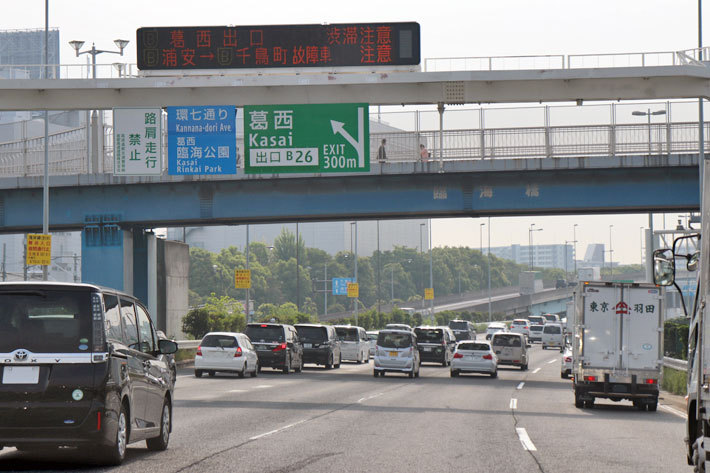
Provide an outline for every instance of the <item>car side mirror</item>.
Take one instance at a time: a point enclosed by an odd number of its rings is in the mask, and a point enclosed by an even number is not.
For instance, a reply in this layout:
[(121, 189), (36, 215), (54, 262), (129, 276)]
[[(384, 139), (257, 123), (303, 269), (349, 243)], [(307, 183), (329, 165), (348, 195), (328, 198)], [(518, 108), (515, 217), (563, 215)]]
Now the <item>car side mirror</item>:
[(178, 350), (178, 345), (175, 341), (162, 339), (158, 343), (159, 352), (162, 354), (175, 354)]
[(674, 283), (675, 271), (674, 257), (671, 249), (660, 249), (653, 252), (653, 272), (654, 284), (662, 286), (669, 286)]

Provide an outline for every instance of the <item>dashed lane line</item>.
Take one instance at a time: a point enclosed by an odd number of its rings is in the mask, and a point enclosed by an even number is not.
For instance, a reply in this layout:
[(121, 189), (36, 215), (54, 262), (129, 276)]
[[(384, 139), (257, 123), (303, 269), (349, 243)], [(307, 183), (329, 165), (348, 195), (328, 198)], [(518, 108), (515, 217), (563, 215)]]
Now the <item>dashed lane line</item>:
[(525, 383), (526, 382), (521, 382), (521, 384), (520, 382), (516, 388), (517, 390), (521, 390), (524, 387)]
[(527, 433), (525, 428), (516, 428), (516, 432), (523, 447), (527, 451), (537, 451), (535, 446), (529, 437)]
[(361, 403), (365, 401), (370, 400), (374, 398), (378, 397), (384, 394), (384, 392), (380, 392), (366, 397), (364, 397), (358, 400), (357, 403)]
[(512, 398), (510, 401), (510, 409), (515, 410), (513, 409), (517, 409), (517, 400), (516, 398)]
[(536, 368), (536, 369), (532, 371), (532, 374), (536, 374), (542, 369), (540, 368)]
[(547, 360), (547, 364), (551, 364), (556, 362), (559, 360), (553, 359), (548, 361)]

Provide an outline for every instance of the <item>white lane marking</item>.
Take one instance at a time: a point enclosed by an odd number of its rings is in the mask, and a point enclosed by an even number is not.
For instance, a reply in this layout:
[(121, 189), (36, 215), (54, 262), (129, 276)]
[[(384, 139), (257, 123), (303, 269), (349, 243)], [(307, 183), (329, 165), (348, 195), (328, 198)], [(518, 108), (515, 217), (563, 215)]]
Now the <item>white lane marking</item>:
[(521, 382), (517, 387), (517, 388), (515, 389), (520, 390), (524, 387), (525, 382)]
[(307, 422), (310, 419), (304, 419), (302, 420), (268, 432), (251, 437), (250, 438), (249, 440), (255, 440), (268, 436), (281, 432), (303, 423)]
[(548, 360), (547, 364), (551, 364), (557, 362), (557, 360), (553, 359), (549, 361)]
[(659, 407), (664, 410), (684, 419), (687, 419), (687, 416), (684, 412), (666, 405), (659, 404)]
[(357, 403), (361, 403), (365, 401), (370, 400), (374, 398), (378, 397), (384, 394), (384, 392), (379, 392), (381, 393), (374, 394), (370, 396), (364, 397), (358, 400)]
[(528, 451), (537, 451), (536, 447), (532, 442), (527, 433), (525, 428), (515, 428), (520, 441), (524, 449)]
[(240, 393), (247, 392), (247, 390), (237, 389), (233, 389), (235, 390), (230, 390), (227, 392), (234, 393)]
[(272, 385), (257, 385), (253, 387), (256, 389), (263, 389), (273, 387)]
[(535, 374), (538, 373), (541, 369), (542, 368), (537, 368), (531, 373)]
[(512, 398), (510, 401), (510, 409), (517, 409), (517, 400), (516, 398)]

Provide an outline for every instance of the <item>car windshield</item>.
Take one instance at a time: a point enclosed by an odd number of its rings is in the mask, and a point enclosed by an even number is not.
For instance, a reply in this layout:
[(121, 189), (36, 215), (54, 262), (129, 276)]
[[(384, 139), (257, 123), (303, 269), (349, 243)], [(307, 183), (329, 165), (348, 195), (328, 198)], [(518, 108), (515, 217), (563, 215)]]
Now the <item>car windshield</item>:
[(89, 353), (91, 344), (91, 299), (89, 290), (47, 289), (33, 290), (7, 290), (0, 293), (0, 353), (8, 353), (20, 348), (36, 353)]
[(429, 343), (441, 343), (443, 339), (443, 330), (439, 329), (431, 329), (415, 328), (415, 332), (418, 338), (418, 342)]
[(492, 346), (501, 346), (520, 347), (522, 346), (521, 341), (521, 337), (516, 335), (508, 334), (498, 334), (493, 337)]
[(399, 324), (388, 324), (387, 323), (386, 328), (392, 329), (403, 330), (411, 330), (411, 327), (407, 326), (409, 325)]
[(295, 326), (296, 329), (300, 338), (305, 341), (310, 342), (320, 342), (325, 341), (328, 339), (326, 327), (306, 326)]
[(543, 316), (545, 317), (547, 321), (554, 322), (558, 320), (556, 316), (551, 314), (547, 314)]
[(378, 336), (378, 334), (374, 333), (368, 333), (367, 335), (369, 340), (373, 341), (377, 340)]
[(527, 325), (527, 321), (523, 320), (515, 320), (511, 323), (513, 323), (513, 325), (520, 325), (522, 326)]
[(462, 343), (458, 345), (457, 350), (469, 350), (486, 351), (490, 351), (490, 347), (488, 344), (482, 343)]
[(284, 342), (284, 331), (282, 327), (277, 325), (269, 325), (263, 324), (261, 325), (249, 325), (246, 330), (246, 334), (252, 342)]
[(353, 328), (343, 327), (339, 327), (335, 329), (338, 337), (341, 341), (356, 342), (358, 339), (358, 333), (357, 329)]
[(559, 326), (547, 325), (544, 328), (544, 332), (542, 333), (551, 334), (559, 334), (561, 333), (561, 329)]
[(377, 341), (377, 345), (386, 348), (407, 348), (412, 346), (412, 340), (410, 335), (405, 333), (379, 333)]
[(203, 339), (200, 345), (203, 347), (210, 347), (233, 348), (238, 347), (237, 341), (234, 336), (222, 335), (206, 335)]
[(457, 330), (467, 330), (469, 329), (468, 324), (468, 322), (464, 321), (450, 321), (448, 326), (452, 329)]
[(531, 327), (530, 325), (530, 330), (533, 332), (542, 332), (544, 326), (540, 325), (532, 325)]
[(544, 324), (545, 320), (547, 320), (543, 317), (539, 316), (533, 316), (535, 317), (530, 317), (529, 320), (531, 323), (532, 324)]
[(488, 327), (487, 332), (489, 333), (493, 333), (498, 332), (504, 330), (504, 328), (502, 327)]

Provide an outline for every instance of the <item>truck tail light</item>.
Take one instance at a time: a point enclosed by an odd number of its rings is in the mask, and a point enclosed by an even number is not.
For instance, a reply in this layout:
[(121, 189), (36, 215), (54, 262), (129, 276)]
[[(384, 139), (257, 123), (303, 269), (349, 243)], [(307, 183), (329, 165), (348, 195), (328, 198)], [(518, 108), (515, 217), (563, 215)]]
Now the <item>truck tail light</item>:
[(591, 382), (596, 382), (597, 378), (596, 376), (584, 376), (584, 381)]
[(201, 347), (202, 346), (198, 346), (196, 353), (196, 356), (202, 356)]
[(279, 351), (285, 350), (287, 348), (287, 344), (284, 342), (276, 346), (272, 351), (276, 352)]
[(235, 352), (234, 357), (237, 358), (242, 356), (242, 350), (239, 346)]
[(455, 353), (453, 357), (456, 359), (464, 358), (462, 354), (457, 352), (458, 353)]
[(484, 354), (482, 358), (488, 360), (492, 360), (493, 358), (491, 354), (486, 354), (485, 356)]
[(652, 378), (649, 378), (644, 380), (645, 384), (656, 384), (657, 382), (657, 380)]
[(572, 362), (572, 358), (568, 356), (564, 358), (564, 361), (567, 363)]

